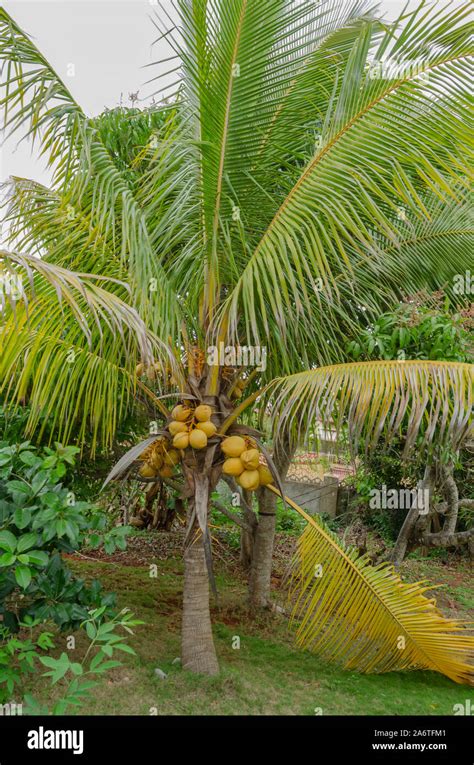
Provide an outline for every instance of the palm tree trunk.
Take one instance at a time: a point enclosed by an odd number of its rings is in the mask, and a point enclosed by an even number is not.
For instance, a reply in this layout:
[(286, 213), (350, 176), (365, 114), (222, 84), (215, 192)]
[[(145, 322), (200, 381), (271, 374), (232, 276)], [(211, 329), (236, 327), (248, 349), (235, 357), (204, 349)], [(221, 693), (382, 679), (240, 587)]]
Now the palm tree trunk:
[(207, 528), (208, 505), (211, 490), (210, 471), (207, 465), (200, 465), (198, 469), (182, 464), (188, 486), (188, 519), (184, 558), (184, 578), (182, 640), (182, 663), (183, 669), (202, 674), (213, 675), (218, 674), (219, 668), (213, 638), (210, 614), (209, 591), (209, 573), (207, 568), (202, 527)]
[(184, 579), (182, 641), (182, 663), (183, 669), (202, 674), (213, 675), (219, 673), (219, 668), (212, 633), (209, 603), (209, 581), (205, 558), (202, 535), (196, 541), (189, 545), (185, 552), (184, 559), (185, 574)]
[(251, 492), (242, 490), (242, 494), (244, 502), (242, 513), (243, 518), (249, 528), (241, 528), (240, 547), (240, 564), (245, 572), (250, 571), (253, 555), (255, 540), (255, 534), (258, 522), (256, 515), (252, 508), (252, 496)]
[[(265, 489), (260, 489), (258, 493), (259, 511), (259, 518), (256, 532), (249, 581), (249, 604), (251, 609), (257, 609), (267, 607), (270, 602), (271, 578), (274, 543), (276, 524), (276, 512), (277, 496)], [(282, 482), (286, 476), (295, 448), (288, 437), (284, 437), (280, 448), (275, 450), (273, 457), (276, 469)]]
[(259, 519), (256, 533), (250, 572), (249, 585), (249, 604), (252, 609), (263, 608), (267, 606), (270, 600), (271, 578), (272, 565), (276, 520), (276, 496), (264, 489), (259, 489)]

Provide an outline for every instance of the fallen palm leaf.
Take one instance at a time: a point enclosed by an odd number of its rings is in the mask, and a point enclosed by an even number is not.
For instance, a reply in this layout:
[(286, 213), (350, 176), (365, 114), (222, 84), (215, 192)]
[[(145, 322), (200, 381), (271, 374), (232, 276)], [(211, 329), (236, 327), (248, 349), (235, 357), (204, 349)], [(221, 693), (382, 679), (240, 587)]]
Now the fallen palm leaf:
[[(465, 623), (445, 618), (437, 608), (435, 600), (426, 598), (423, 593), (434, 587), (424, 582), (404, 583), (392, 567), (384, 563), (373, 567), (366, 556), (361, 556), (354, 550), (344, 548), (337, 536), (319, 519), (309, 515), (288, 497), (285, 501), (306, 520), (308, 525), (298, 542), (297, 552), (291, 568), (289, 598), (292, 605), (291, 622), (297, 624), (297, 644), (319, 654), (326, 660), (341, 663), (345, 668), (367, 673), (378, 673), (408, 669), (428, 669), (442, 673), (458, 683), (474, 684), (474, 637), (466, 632)], [(280, 491), (269, 485), (270, 490), (280, 497)]]

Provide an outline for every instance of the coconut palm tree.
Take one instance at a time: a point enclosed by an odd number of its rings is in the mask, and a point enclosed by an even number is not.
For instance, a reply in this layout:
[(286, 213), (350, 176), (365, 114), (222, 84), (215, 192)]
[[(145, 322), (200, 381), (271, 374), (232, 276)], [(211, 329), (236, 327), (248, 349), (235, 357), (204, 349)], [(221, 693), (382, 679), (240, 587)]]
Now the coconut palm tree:
[[(117, 463), (112, 478), (138, 468), (142, 481), (163, 480), (178, 486), (187, 502), (182, 658), (184, 667), (213, 675), (218, 669), (209, 616), (209, 576), (212, 566), (207, 518), (212, 491), (224, 471), (250, 491), (261, 485), (281, 495), (279, 478), (257, 432), (241, 421), (257, 402), (271, 414), (277, 440), (283, 431), (303, 438), (314, 418), (334, 421), (356, 442), (372, 444), (405, 426), (409, 446), (421, 431), (426, 439), (461, 441), (470, 430), (472, 369), (469, 365), (426, 362), (342, 364), (346, 337), (356, 334), (360, 312), (373, 315), (412, 290), (437, 287), (468, 268), (466, 201), (469, 132), (463, 123), (468, 92), (469, 6), (428, 12), (424, 6), (389, 26), (376, 19), (365, 3), (276, 0), (179, 0), (169, 25), (164, 7), (155, 22), (171, 46), (176, 82), (166, 92), (167, 102), (131, 123), (154, 133), (145, 148), (131, 128), (118, 136), (112, 121), (89, 119), (33, 43), (4, 10), (0, 11), (0, 55), (6, 73), (2, 101), (7, 131), (24, 130), (46, 156), (54, 172), (51, 190), (22, 178), (13, 181), (8, 202), (12, 246), (0, 253), (7, 302), (0, 336), (2, 393), (11, 401), (29, 399), (31, 433), (45, 420), (58, 437), (110, 447), (122, 415), (148, 401), (156, 414), (154, 432)], [(422, 588), (404, 587), (389, 569), (374, 569), (343, 548), (323, 525), (309, 517), (297, 578), (296, 614), (313, 644), (350, 666), (379, 671), (399, 667), (429, 666), (461, 682), (467, 678), (469, 641), (422, 596)], [(309, 573), (315, 560), (331, 572), (318, 592)], [(265, 362), (251, 372), (240, 354), (247, 346)], [(443, 203), (444, 221), (432, 220), (433, 198)], [(401, 653), (393, 637), (401, 630), (409, 649)], [(398, 64), (393, 72), (381, 66), (387, 59)]]

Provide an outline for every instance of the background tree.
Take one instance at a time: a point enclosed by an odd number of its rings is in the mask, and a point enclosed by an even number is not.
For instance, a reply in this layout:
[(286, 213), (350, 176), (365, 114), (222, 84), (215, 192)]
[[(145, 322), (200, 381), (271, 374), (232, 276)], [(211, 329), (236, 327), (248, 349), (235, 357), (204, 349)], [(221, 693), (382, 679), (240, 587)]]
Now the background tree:
[[(353, 359), (430, 359), (472, 363), (474, 357), (472, 307), (466, 300), (465, 307), (452, 308), (443, 292), (432, 295), (422, 293), (413, 296), (395, 310), (384, 314), (361, 334), (358, 340), (350, 343), (348, 349)], [(428, 513), (414, 503), (398, 531), (398, 538), (390, 557), (396, 565), (400, 564), (408, 550), (420, 545), (427, 547), (457, 547), (468, 544), (472, 550), (473, 531), (472, 523), (456, 532), (457, 523), (460, 510), (473, 508), (473, 500), (469, 493), (469, 484), (462, 486), (463, 496), (459, 496), (458, 486), (454, 478), (455, 469), (464, 469), (461, 473), (468, 482), (468, 464), (472, 460), (470, 452), (473, 447), (466, 444), (460, 452), (449, 448), (449, 442), (447, 447), (434, 444), (424, 469), (424, 487), (430, 491), (431, 499)], [(391, 447), (391, 455), (397, 455), (403, 447), (403, 443)], [(440, 500), (433, 501), (437, 493)]]

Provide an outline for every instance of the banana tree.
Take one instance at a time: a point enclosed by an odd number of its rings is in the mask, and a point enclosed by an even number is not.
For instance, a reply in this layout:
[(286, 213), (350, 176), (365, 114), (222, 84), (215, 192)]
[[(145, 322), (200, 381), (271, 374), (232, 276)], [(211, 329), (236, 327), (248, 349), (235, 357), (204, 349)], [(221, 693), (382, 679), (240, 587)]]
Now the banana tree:
[[(469, 85), (469, 6), (427, 12), (424, 6), (387, 27), (364, 4), (293, 2), (289, 0), (183, 0), (176, 4), (177, 23), (164, 29), (165, 11), (157, 12), (156, 23), (176, 57), (177, 86), (157, 113), (156, 134), (125, 169), (102, 128), (85, 114), (43, 56), (4, 10), (0, 11), (0, 56), (7, 70), (2, 101), (7, 131), (23, 130), (40, 144), (54, 171), (52, 190), (24, 181), (14, 182), (8, 210), (14, 246), (0, 254), (4, 285), (24, 279), (3, 309), (0, 368), (3, 394), (11, 400), (29, 400), (31, 433), (46, 419), (60, 438), (110, 446), (122, 415), (136, 405), (137, 396), (155, 407), (154, 433), (119, 462), (112, 477), (133, 470), (141, 480), (172, 482), (187, 500), (182, 656), (184, 668), (211, 674), (218, 671), (209, 611), (209, 576), (212, 566), (207, 518), (212, 491), (224, 472), (250, 492), (261, 486), (281, 493), (278, 477), (258, 435), (241, 421), (254, 405), (266, 406), (278, 433), (289, 423), (303, 435), (314, 418), (335, 420), (369, 445), (405, 425), (412, 444), (424, 419), (427, 438), (462, 440), (470, 428), (472, 369), (469, 365), (398, 362), (338, 366), (347, 336), (356, 332), (360, 311), (373, 315), (408, 291), (440, 286), (468, 268), (468, 219), (453, 227), (434, 221), (427, 198), (437, 197), (447, 218), (466, 205), (468, 131), (463, 124)], [(317, 521), (309, 518), (310, 569), (303, 555), (295, 581), (301, 588), (296, 615), (302, 624), (316, 624), (330, 655), (362, 669), (428, 666), (462, 682), (468, 677), (469, 640), (439, 614), (415, 586), (405, 590), (391, 571), (372, 569), (342, 547)], [(310, 572), (313, 555), (325, 557), (334, 587), (316, 595)], [(388, 56), (400, 65), (390, 77), (373, 75)], [(408, 239), (422, 228), (430, 243), (422, 251)], [(397, 628), (410, 648), (403, 654), (392, 640)], [(371, 604), (379, 616), (371, 626), (361, 615)], [(248, 368), (248, 353), (263, 361), (255, 373)], [(336, 596), (340, 584), (350, 601)], [(368, 650), (373, 661), (361, 661)]]

